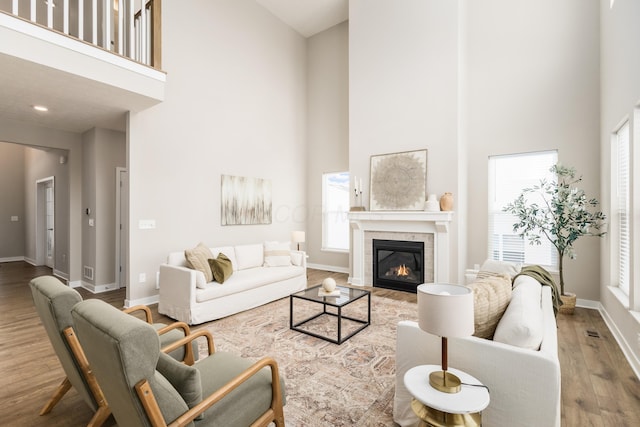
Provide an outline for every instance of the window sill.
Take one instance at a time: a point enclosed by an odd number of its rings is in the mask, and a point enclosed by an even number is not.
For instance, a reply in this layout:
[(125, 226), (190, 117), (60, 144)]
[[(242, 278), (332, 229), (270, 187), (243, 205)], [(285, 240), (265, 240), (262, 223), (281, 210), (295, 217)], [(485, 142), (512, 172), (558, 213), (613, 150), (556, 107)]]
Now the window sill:
[(608, 286), (608, 288), (611, 293), (622, 305), (626, 310), (629, 310), (630, 305), (629, 304), (629, 297), (621, 290), (616, 286)]
[(349, 250), (347, 249), (328, 248), (323, 248), (325, 247), (321, 248), (321, 251), (324, 252), (336, 253), (347, 254), (349, 253)]

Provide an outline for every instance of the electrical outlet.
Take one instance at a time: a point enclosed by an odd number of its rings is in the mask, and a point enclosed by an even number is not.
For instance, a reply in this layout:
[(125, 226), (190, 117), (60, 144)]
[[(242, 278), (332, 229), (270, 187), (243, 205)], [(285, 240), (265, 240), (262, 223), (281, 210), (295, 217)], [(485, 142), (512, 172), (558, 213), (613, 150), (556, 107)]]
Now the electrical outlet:
[(146, 281), (146, 273), (140, 273), (139, 276), (139, 283), (145, 283)]

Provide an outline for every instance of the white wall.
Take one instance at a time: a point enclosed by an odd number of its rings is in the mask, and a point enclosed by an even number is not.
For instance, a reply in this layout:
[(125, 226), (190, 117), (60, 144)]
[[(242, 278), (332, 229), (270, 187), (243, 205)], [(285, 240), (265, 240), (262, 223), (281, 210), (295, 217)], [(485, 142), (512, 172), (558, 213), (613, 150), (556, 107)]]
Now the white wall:
[[(25, 184), (24, 180), (25, 158), (25, 147), (18, 144), (0, 143), (0, 198), (2, 202), (0, 206), (0, 260), (7, 260), (22, 259), (25, 254)], [(10, 221), (13, 216), (18, 216), (18, 221)]]
[(331, 269), (348, 272), (349, 258), (347, 253), (321, 251), (322, 243), (322, 173), (349, 171), (349, 84), (348, 80), (349, 58), (348, 46), (349, 34), (348, 22), (344, 22), (307, 39), (307, 116), (306, 201), (307, 223), (305, 247), (311, 264), (324, 266)]
[[(467, 268), (488, 258), (487, 213), (488, 156), (495, 155), (557, 149), (559, 159), (563, 164), (575, 166), (584, 179), (582, 186), (590, 197), (600, 198), (599, 183), (600, 169), (599, 158), (599, 5), (597, 0), (535, 1), (486, 0), (481, 2), (468, 2), (464, 16), (466, 60), (464, 108), (467, 119), (466, 137), (468, 145), (468, 255)], [(597, 301), (599, 297), (599, 255), (601, 239), (585, 237), (576, 243), (578, 259), (564, 262), (566, 290), (577, 293), (578, 298)]]
[[(427, 194), (452, 192), (457, 201), (454, 210), (458, 210), (465, 197), (460, 188), (458, 110), (458, 2), (439, 0), (404, 0), (400, 2), (383, 0), (350, 0), (349, 15), (349, 171), (359, 177), (370, 177), (370, 155), (422, 149), (428, 149)], [(456, 251), (465, 249), (460, 245), (452, 244), (450, 277), (455, 281), (463, 264)], [(451, 231), (453, 240), (457, 241), (459, 222), (464, 212), (456, 212)], [(366, 208), (369, 204), (369, 184), (365, 179), (363, 199)]]
[[(632, 130), (632, 169), (637, 173), (640, 162), (640, 150), (638, 150), (638, 121), (633, 119), (634, 111), (640, 107), (640, 39), (640, 3), (636, 0), (616, 0), (612, 9), (608, 1), (602, 1), (600, 9), (601, 41), (601, 152), (601, 182), (603, 195), (608, 195), (611, 184), (611, 135), (625, 118), (629, 118), (636, 130)], [(630, 300), (609, 287), (617, 284), (615, 268), (611, 266), (610, 238), (606, 237), (600, 259), (602, 267), (601, 275), (600, 300), (604, 308), (609, 324), (617, 335), (627, 356), (631, 360), (635, 370), (640, 376), (640, 346), (638, 339), (640, 332), (640, 293), (632, 291)], [(638, 211), (640, 204), (640, 177), (635, 173), (632, 185), (632, 202), (634, 220), (631, 224), (632, 238), (632, 287), (638, 288), (640, 272), (640, 229), (637, 225)], [(609, 216), (615, 213), (609, 209), (611, 199), (603, 196), (603, 204)]]
[[(60, 215), (66, 223), (57, 228), (62, 234), (57, 237), (58, 244), (64, 248), (63, 239), (67, 238), (66, 250), (56, 251), (56, 269), (69, 275), (69, 280), (73, 282), (80, 280), (81, 272), (81, 189), (82, 185), (81, 174), (82, 153), (81, 136), (78, 134), (41, 127), (29, 125), (9, 119), (0, 118), (0, 141), (12, 142), (27, 145), (68, 150), (68, 160), (66, 164), (61, 166), (68, 170), (68, 187), (67, 212)], [(35, 259), (35, 248), (34, 243), (28, 243), (31, 235), (29, 219), (26, 219), (26, 242), (25, 257), (29, 259)], [(27, 205), (25, 217), (29, 214), (29, 205)], [(26, 196), (27, 204), (30, 196)], [(28, 191), (28, 182), (25, 187)], [(33, 186), (35, 192), (35, 180)], [(66, 226), (67, 231), (63, 232)], [(54, 159), (58, 158), (57, 154)]]
[[(156, 273), (170, 251), (180, 251), (203, 242), (211, 246), (257, 242), (265, 240), (289, 240), (291, 231), (305, 228), (304, 220), (294, 222), (294, 212), (305, 204), (306, 157), (305, 142), (306, 129), (305, 40), (252, 0), (198, 1), (186, 7), (180, 2), (163, 2), (163, 67), (167, 73), (166, 96), (164, 102), (143, 112), (130, 114), (128, 123), (127, 166), (130, 176), (130, 244), (128, 301), (154, 296)], [(220, 178), (222, 174), (270, 179), (272, 183), (273, 221), (270, 225), (220, 226)], [(139, 230), (138, 224), (140, 219), (155, 219), (157, 229)], [(140, 273), (146, 274), (146, 281), (139, 283)]]

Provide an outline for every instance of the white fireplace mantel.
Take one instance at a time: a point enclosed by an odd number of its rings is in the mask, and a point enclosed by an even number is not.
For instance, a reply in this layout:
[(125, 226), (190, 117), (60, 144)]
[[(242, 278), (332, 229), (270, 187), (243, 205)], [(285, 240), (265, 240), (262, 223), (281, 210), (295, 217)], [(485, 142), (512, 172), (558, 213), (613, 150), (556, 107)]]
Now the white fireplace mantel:
[(453, 219), (453, 211), (440, 212), (408, 211), (355, 211), (348, 213), (352, 238), (351, 265), (349, 283), (356, 285), (371, 285), (371, 283), (365, 283), (365, 271), (368, 267), (365, 263), (365, 232), (408, 233), (416, 233), (433, 234), (434, 250), (434, 282), (446, 283), (449, 281), (449, 227)]

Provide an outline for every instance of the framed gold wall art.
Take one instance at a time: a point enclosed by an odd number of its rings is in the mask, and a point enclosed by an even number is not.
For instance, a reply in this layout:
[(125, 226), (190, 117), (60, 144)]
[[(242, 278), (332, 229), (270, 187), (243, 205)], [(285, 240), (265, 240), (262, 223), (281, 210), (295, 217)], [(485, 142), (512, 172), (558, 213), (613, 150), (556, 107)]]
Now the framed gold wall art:
[(427, 161), (427, 149), (371, 156), (370, 171), (370, 210), (397, 211), (414, 211), (423, 210), (426, 193)]

